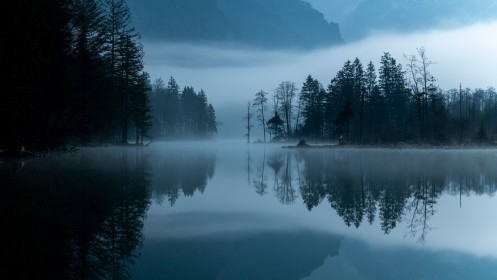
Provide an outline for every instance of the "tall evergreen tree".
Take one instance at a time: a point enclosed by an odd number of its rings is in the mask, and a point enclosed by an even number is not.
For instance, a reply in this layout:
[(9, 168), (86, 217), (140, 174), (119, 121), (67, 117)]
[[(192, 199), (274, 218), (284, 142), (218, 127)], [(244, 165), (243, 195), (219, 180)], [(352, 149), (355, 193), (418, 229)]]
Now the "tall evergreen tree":
[(71, 4), (71, 9), (72, 19), (70, 27), (73, 38), (72, 46), (72, 54), (75, 60), (74, 66), (75, 70), (75, 92), (78, 96), (77, 100), (78, 106), (75, 111), (75, 118), (74, 122), (78, 122), (80, 139), (84, 142), (90, 141), (93, 134), (99, 134), (101, 140), (105, 140), (105, 130), (110, 129), (107, 125), (112, 118), (112, 111), (114, 107), (111, 97), (108, 93), (109, 87), (108, 79), (105, 74), (105, 66), (102, 59), (104, 36), (104, 25), (105, 13), (101, 1), (91, 0), (73, 0)]
[(409, 90), (407, 86), (401, 64), (397, 64), (396, 60), (387, 52), (381, 57), (381, 65), (379, 71), (379, 87), (385, 99), (386, 111), (387, 133), (392, 140), (401, 140), (405, 138), (407, 126), (406, 126), (408, 102)]
[(0, 67), (3, 73), (0, 77), (2, 88), (0, 95), (0, 124), (1, 128), (0, 149), (10, 151), (14, 153), (19, 152), (23, 147), (32, 150), (42, 150), (62, 145), (78, 128), (71, 122), (76, 104), (75, 100), (76, 96), (72, 90), (72, 59), (69, 54), (71, 43), (71, 36), (69, 26), (70, 18), (69, 1), (37, 0), (26, 0), (24, 1), (14, 1), (2, 9), (0, 19), (3, 27), (0, 34), (4, 40), (1, 45)]
[(150, 93), (151, 89), (150, 80), (149, 76), (147, 72), (143, 72), (136, 82), (134, 86), (132, 94), (130, 100), (130, 117), (134, 124), (135, 128), (135, 144), (144, 144), (144, 138), (149, 137), (148, 132), (152, 125), (152, 119), (150, 105)]
[(250, 100), (247, 104), (247, 110), (246, 114), (243, 118), (245, 119), (246, 123), (245, 127), (247, 132), (246, 132), (245, 136), (247, 139), (247, 143), (250, 143), (251, 131), (251, 130), (253, 127), (252, 123), (251, 122), (253, 115), (250, 110), (251, 106), (252, 106)]
[(365, 123), (365, 130), (368, 136), (368, 141), (372, 140), (371, 138), (373, 130), (373, 126), (376, 122), (375, 117), (374, 119), (375, 113), (375, 109), (379, 109), (373, 107), (373, 101), (373, 94), (378, 91), (377, 78), (375, 67), (372, 61), (370, 61), (367, 66), (365, 74), (365, 101), (366, 105), (365, 109), (365, 113), (367, 121)]
[(120, 64), (119, 73), (119, 78), (120, 82), (118, 87), (120, 92), (121, 118), (121, 143), (128, 143), (128, 138), (131, 109), (131, 100), (133, 94), (138, 94), (136, 91), (136, 84), (140, 83), (140, 80), (143, 74), (143, 52), (141, 44), (137, 41), (134, 41), (132, 36), (125, 34), (121, 34), (122, 36), (119, 47), (119, 52), (118, 52)]
[(303, 85), (301, 90), (300, 97), (302, 109), (303, 125), (302, 130), (302, 134), (314, 138), (318, 138), (322, 137), (324, 126), (323, 119), (323, 111), (324, 91), (321, 86), (319, 82), (310, 75), (308, 75)]
[(139, 35), (131, 24), (131, 16), (125, 0), (103, 0), (106, 12), (105, 31), (104, 57), (106, 62), (111, 85), (111, 92), (114, 98), (115, 104), (120, 104), (116, 112), (116, 130), (120, 131), (120, 143), (127, 143), (128, 139), (129, 105), (129, 95), (133, 76), (138, 77), (143, 68), (142, 61), (143, 54), (141, 45), (138, 41)]
[(217, 120), (214, 108), (210, 102), (207, 108), (207, 118), (208, 116), (207, 125), (207, 131), (208, 135), (207, 136), (208, 138), (212, 138), (214, 135), (218, 133), (217, 126)]
[[(328, 131), (338, 131), (336, 127), (334, 127), (334, 121), (338, 116), (339, 112), (344, 111), (347, 104), (351, 106), (353, 114), (350, 118), (355, 118), (355, 112), (360, 111), (356, 108), (359, 104), (359, 95), (355, 93), (356, 88), (355, 83), (356, 73), (355, 65), (349, 60), (344, 63), (342, 68), (331, 81), (327, 89), (326, 102), (326, 110)], [(341, 135), (333, 135), (337, 137)]]
[(166, 88), (165, 97), (163, 101), (163, 105), (160, 105), (162, 109), (161, 110), (163, 121), (162, 123), (164, 124), (163, 133), (161, 136), (172, 137), (176, 137), (180, 135), (179, 126), (181, 121), (180, 110), (180, 88), (173, 77), (170, 77)]

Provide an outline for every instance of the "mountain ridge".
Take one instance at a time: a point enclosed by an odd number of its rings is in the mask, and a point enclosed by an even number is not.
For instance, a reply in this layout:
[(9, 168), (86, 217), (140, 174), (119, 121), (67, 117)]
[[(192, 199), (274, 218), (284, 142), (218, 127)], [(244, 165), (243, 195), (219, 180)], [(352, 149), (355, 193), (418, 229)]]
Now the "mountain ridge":
[(343, 43), (338, 24), (326, 21), (322, 13), (316, 10), (307, 2), (300, 0), (161, 0), (128, 0), (128, 5), (130, 9), (135, 26), (145, 40), (154, 41), (163, 41), (179, 43), (241, 45), (245, 45), (264, 48), (301, 48), (308, 49), (335, 45)]
[(335, 15), (335, 22), (339, 23), (342, 36), (347, 41), (352, 41), (364, 38), (369, 35), (374, 31), (387, 31), (408, 32), (419, 31), (436, 28), (455, 28), (481, 21), (485, 21), (497, 19), (497, 1), (493, 0), (352, 0), (306, 0), (321, 11), (328, 18)]

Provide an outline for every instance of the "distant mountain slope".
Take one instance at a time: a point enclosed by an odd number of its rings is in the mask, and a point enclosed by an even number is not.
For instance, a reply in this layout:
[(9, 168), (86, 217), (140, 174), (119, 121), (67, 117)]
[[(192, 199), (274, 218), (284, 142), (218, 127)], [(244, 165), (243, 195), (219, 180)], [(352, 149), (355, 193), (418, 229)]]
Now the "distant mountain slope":
[(402, 32), (419, 30), (442, 27), (447, 28), (462, 26), (484, 20), (497, 19), (497, 1), (493, 0), (364, 0), (357, 7), (344, 21), (340, 23), (342, 31), (346, 40), (351, 40), (363, 37), (371, 31), (377, 30), (398, 31)]
[(328, 21), (332, 21), (336, 22), (340, 24), (354, 11), (363, 0), (304, 0), (312, 5), (313, 9), (314, 8), (321, 12)]
[(145, 40), (196, 43), (244, 45), (268, 48), (312, 48), (343, 43), (337, 23), (327, 22), (321, 13), (311, 7), (308, 3), (301, 0), (127, 0), (136, 27)]

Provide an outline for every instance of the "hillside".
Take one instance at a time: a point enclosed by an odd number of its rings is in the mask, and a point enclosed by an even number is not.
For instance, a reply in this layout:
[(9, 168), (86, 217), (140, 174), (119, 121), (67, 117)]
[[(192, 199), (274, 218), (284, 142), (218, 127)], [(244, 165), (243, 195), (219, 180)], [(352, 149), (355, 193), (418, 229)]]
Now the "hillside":
[(336, 23), (326, 21), (321, 13), (314, 9), (308, 3), (301, 0), (147, 0), (128, 0), (128, 2), (136, 28), (141, 33), (144, 40), (186, 43), (218, 44), (229, 45), (244, 45), (265, 48), (312, 48), (339, 44), (343, 42), (338, 27)]
[[(450, 28), (473, 23), (482, 20), (497, 18), (497, 2), (493, 0), (449, 0), (427, 1), (419, 1), (399, 0), (395, 1), (387, 0), (364, 0), (357, 8), (343, 23), (344, 29), (350, 38), (356, 38), (364, 36), (371, 30), (378, 30), (411, 31), (435, 28)], [(367, 16), (372, 14), (377, 15), (373, 17)]]
[(326, 18), (333, 18), (340, 26), (341, 33), (346, 41), (351, 41), (363, 38), (374, 31), (386, 31), (405, 32), (425, 30), (435, 28), (453, 28), (482, 21), (497, 19), (497, 1), (493, 0), (352, 0), (307, 0), (317, 9), (323, 13)]

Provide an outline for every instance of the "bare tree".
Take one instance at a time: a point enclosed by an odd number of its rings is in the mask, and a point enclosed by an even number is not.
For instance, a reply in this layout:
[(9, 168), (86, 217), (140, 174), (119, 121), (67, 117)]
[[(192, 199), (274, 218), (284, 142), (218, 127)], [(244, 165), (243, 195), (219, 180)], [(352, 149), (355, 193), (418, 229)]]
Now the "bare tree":
[(428, 93), (433, 91), (433, 84), (434, 78), (429, 71), (429, 67), (435, 63), (429, 59), (426, 53), (426, 49), (424, 47), (416, 48), (417, 52), (416, 55), (404, 56), (407, 61), (407, 65), (410, 85), (411, 89), (416, 105), (417, 114), (419, 130), (419, 137), (425, 136), (428, 110)]
[(275, 91), (275, 96), (279, 103), (280, 104), (279, 109), (284, 118), (287, 139), (291, 139), (291, 120), (292, 116), (293, 100), (296, 95), (297, 89), (295, 83), (288, 81), (284, 81), (279, 84)]
[(267, 96), (266, 98), (267, 93), (261, 90), (255, 94), (255, 96), (253, 106), (258, 108), (257, 109), (258, 115), (257, 114), (257, 119), (260, 123), (259, 124), (263, 129), (263, 134), (264, 142), (266, 142), (266, 129), (265, 112), (267, 109)]
[(243, 118), (246, 120), (246, 124), (245, 128), (247, 129), (247, 133), (245, 135), (247, 138), (247, 143), (250, 143), (250, 135), (251, 129), (253, 126), (251, 123), (251, 119), (253, 115), (250, 110), (251, 106), (252, 106), (250, 100), (247, 104), (247, 113), (245, 117)]

